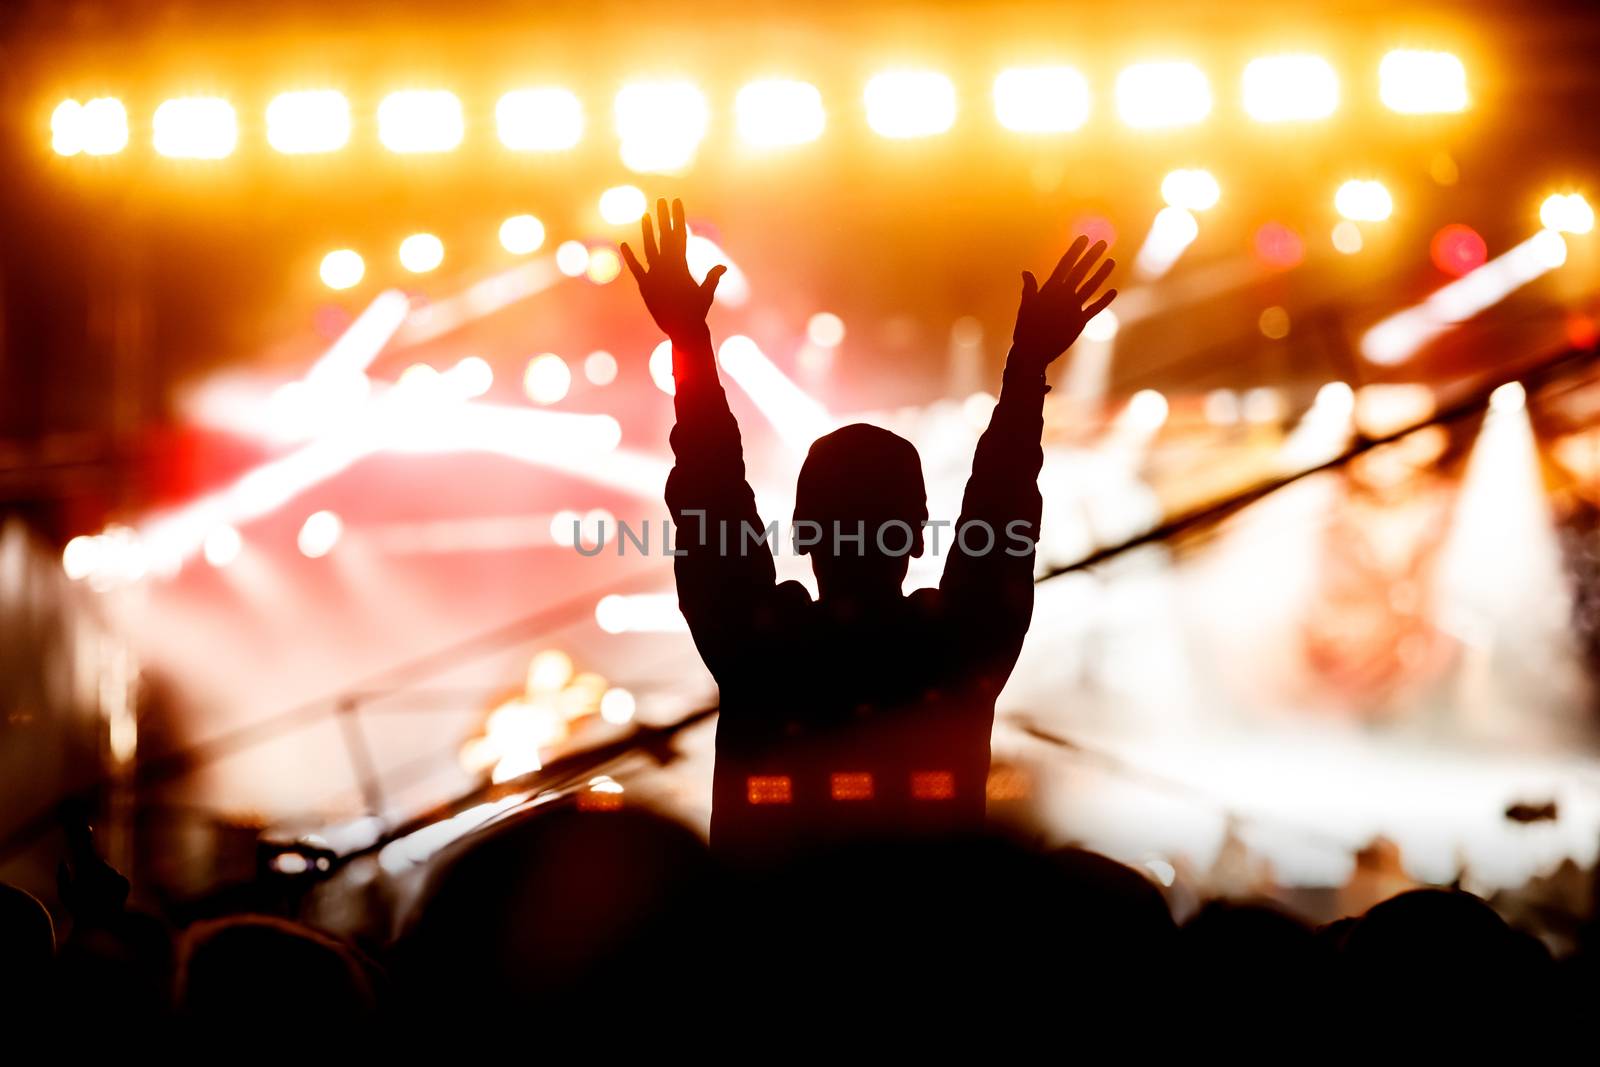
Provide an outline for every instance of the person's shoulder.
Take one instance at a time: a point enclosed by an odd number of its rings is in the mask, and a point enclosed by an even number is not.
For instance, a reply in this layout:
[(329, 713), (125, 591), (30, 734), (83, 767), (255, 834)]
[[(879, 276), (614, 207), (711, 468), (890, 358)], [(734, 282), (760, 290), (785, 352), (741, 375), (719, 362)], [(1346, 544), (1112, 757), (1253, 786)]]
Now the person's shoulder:
[(815, 604), (809, 592), (801, 582), (794, 580), (788, 580), (778, 584), (775, 589), (775, 602), (783, 609), (791, 609), (802, 610)]

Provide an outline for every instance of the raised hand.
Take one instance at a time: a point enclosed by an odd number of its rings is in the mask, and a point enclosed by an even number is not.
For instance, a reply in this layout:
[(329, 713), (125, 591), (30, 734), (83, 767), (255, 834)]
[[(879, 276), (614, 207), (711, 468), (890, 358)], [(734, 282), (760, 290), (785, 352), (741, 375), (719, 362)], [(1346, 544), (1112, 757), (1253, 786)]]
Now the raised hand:
[(1114, 288), (1094, 299), (1094, 294), (1104, 283), (1115, 266), (1115, 260), (1106, 259), (1085, 282), (1085, 277), (1108, 247), (1103, 241), (1088, 247), (1088, 238), (1079, 235), (1042, 287), (1031, 272), (1024, 272), (1022, 295), (1013, 337), (1012, 360), (1025, 360), (1027, 365), (1042, 371), (1077, 339), (1088, 321), (1107, 307), (1117, 295)]
[(671, 340), (686, 340), (701, 332), (718, 282), (727, 268), (721, 265), (713, 266), (702, 283), (695, 281), (688, 268), (686, 253), (688, 234), (682, 200), (674, 200), (669, 214), (667, 200), (659, 199), (656, 212), (660, 235), (659, 244), (648, 212), (642, 220), (642, 244), (645, 260), (643, 265), (625, 242), (621, 249), (622, 257), (636, 280), (647, 308), (658, 326)]

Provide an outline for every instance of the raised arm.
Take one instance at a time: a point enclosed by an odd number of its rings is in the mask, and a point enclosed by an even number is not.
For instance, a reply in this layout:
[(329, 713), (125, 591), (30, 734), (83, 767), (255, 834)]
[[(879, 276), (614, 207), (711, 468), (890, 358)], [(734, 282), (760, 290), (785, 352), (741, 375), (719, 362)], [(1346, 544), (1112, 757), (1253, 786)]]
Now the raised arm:
[(977, 446), (954, 542), (950, 545), (940, 589), (963, 617), (982, 621), (990, 635), (1003, 644), (1019, 642), (1031, 615), (1033, 596), (1032, 577), (1042, 504), (1037, 482), (1042, 465), (1042, 413), (1047, 367), (1075, 341), (1088, 321), (1111, 303), (1116, 290), (1094, 296), (1110, 275), (1115, 262), (1108, 259), (1093, 269), (1107, 248), (1102, 241), (1089, 248), (1087, 238), (1079, 236), (1041, 287), (1031, 272), (1024, 272), (1021, 300), (998, 403)]
[(621, 253), (653, 318), (672, 344), (676, 424), (670, 436), (676, 462), (667, 482), (666, 499), (674, 524), (675, 569), (680, 603), (701, 652), (715, 674), (725, 658), (737, 655), (740, 642), (750, 631), (750, 623), (775, 586), (775, 570), (771, 550), (757, 540), (763, 531), (752, 490), (746, 481), (740, 433), (719, 378), (706, 316), (725, 266), (713, 266), (702, 282), (696, 282), (688, 269), (686, 252), (688, 233), (681, 201), (674, 201), (670, 211), (664, 198), (656, 204), (660, 238), (647, 213), (642, 224), (643, 265), (625, 243)]

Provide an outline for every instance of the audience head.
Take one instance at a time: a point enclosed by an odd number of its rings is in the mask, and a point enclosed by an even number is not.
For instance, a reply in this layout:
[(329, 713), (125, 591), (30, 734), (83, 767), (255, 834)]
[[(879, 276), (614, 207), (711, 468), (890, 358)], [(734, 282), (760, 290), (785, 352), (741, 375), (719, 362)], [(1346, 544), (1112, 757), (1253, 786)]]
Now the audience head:
[(371, 1019), (378, 1005), (372, 978), (358, 955), (341, 942), (304, 925), (269, 916), (239, 916), (194, 924), (182, 936), (176, 985), (176, 1006), (181, 1018), (204, 1028), (259, 1025), (262, 1020), (279, 1020), (298, 1028), (338, 1028)]

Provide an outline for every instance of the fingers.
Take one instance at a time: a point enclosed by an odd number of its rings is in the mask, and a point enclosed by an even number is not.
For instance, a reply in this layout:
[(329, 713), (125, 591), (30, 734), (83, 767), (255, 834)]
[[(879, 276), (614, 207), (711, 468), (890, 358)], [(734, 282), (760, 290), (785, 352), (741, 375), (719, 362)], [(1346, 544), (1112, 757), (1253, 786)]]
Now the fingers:
[(672, 218), (674, 226), (674, 232), (680, 243), (686, 242), (687, 230), (684, 207), (681, 199), (674, 199), (672, 206)]
[(646, 256), (646, 263), (654, 264), (659, 254), (651, 220), (648, 212), (643, 216), (641, 225), (642, 233), (642, 246)]
[(1022, 296), (1023, 303), (1029, 302), (1037, 295), (1038, 289), (1038, 284), (1034, 275), (1028, 271), (1023, 271), (1022, 276), (1023, 283)]
[(672, 233), (672, 228), (668, 204), (665, 198), (659, 198), (656, 206), (657, 224), (660, 235), (660, 242), (663, 249), (669, 247)]
[(1046, 282), (1047, 286), (1056, 283), (1062, 279), (1081, 255), (1088, 243), (1087, 236), (1080, 235), (1073, 243), (1062, 257)]
[(1069, 289), (1075, 289), (1085, 274), (1089, 271), (1105, 252), (1108, 246), (1105, 241), (1097, 241), (1088, 251), (1066, 274), (1062, 279), (1063, 286)]
[(700, 287), (701, 292), (705, 294), (708, 298), (713, 297), (718, 284), (721, 278), (727, 271), (727, 266), (718, 263), (710, 269)]
[(1105, 282), (1110, 275), (1115, 266), (1115, 259), (1106, 259), (1099, 267), (1086, 283), (1076, 290), (1075, 297), (1080, 303), (1094, 294)]
[(1084, 313), (1086, 322), (1105, 310), (1112, 302), (1117, 294), (1117, 290), (1113, 289), (1107, 291), (1085, 309)]
[[(624, 242), (620, 249), (622, 258), (631, 273), (638, 283), (643, 284), (646, 276), (644, 268), (639, 262), (628, 244)], [(648, 219), (645, 226), (648, 227)]]

